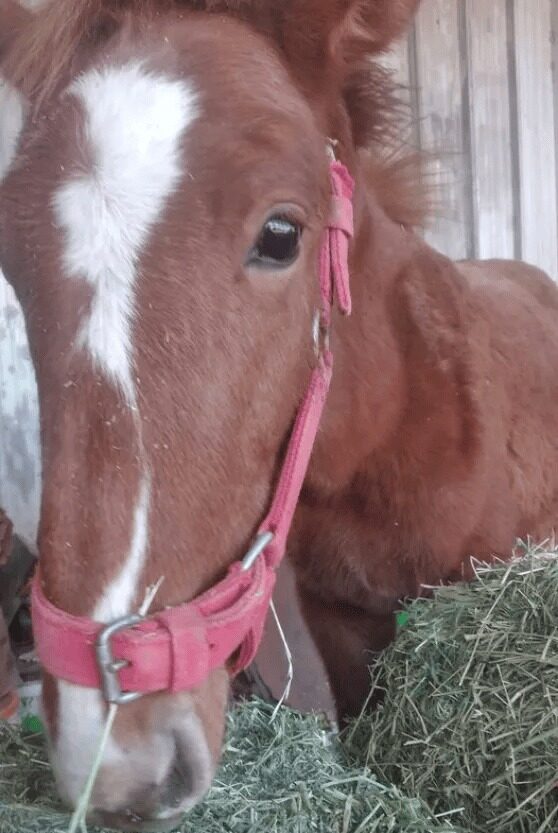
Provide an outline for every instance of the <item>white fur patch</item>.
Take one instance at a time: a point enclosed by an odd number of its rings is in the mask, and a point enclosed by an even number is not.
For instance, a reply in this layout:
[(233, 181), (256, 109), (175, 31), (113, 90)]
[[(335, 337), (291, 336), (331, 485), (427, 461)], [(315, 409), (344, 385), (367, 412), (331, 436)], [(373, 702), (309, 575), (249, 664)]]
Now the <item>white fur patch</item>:
[(65, 183), (55, 195), (54, 204), (57, 221), (66, 234), (64, 266), (69, 276), (86, 280), (94, 289), (91, 311), (79, 334), (79, 344), (88, 350), (97, 366), (120, 388), (131, 407), (135, 404), (132, 339), (138, 258), (170, 195), (176, 190), (183, 175), (180, 150), (181, 137), (198, 113), (195, 94), (188, 84), (148, 72), (139, 62), (87, 72), (73, 83), (69, 92), (81, 101), (85, 111), (86, 133), (93, 158), (92, 172)]
[(134, 512), (131, 544), (126, 560), (119, 573), (105, 590), (102, 597), (96, 605), (92, 616), (94, 620), (106, 623), (132, 612), (132, 607), (137, 591), (139, 579), (144, 566), (148, 540), (148, 527), (150, 496), (150, 480), (149, 475), (145, 474), (142, 479), (137, 502)]
[[(56, 745), (51, 751), (54, 770), (60, 794), (72, 807), (76, 804), (89, 774), (98, 744), (103, 725), (102, 720), (106, 712), (100, 691), (81, 687), (59, 679), (57, 683), (58, 691), (59, 728)], [(109, 737), (103, 756), (103, 762), (110, 765), (122, 762), (124, 757), (112, 737)]]
[[(59, 734), (54, 754), (56, 771), (62, 793), (71, 803), (75, 803), (88, 775), (99, 739), (105, 708), (100, 691), (81, 687), (64, 681), (58, 681), (59, 709)], [(146, 474), (142, 479), (134, 513), (130, 547), (125, 561), (117, 576), (113, 579), (96, 605), (92, 614), (94, 620), (106, 623), (131, 612), (137, 592), (139, 578), (144, 565), (148, 540), (148, 523), (150, 496), (150, 478)], [(105, 766), (125, 764), (125, 755), (113, 739), (110, 738), (102, 761)]]
[(24, 124), (26, 107), (25, 99), (18, 90), (0, 76), (0, 181), (5, 177), (16, 155), (18, 141)]

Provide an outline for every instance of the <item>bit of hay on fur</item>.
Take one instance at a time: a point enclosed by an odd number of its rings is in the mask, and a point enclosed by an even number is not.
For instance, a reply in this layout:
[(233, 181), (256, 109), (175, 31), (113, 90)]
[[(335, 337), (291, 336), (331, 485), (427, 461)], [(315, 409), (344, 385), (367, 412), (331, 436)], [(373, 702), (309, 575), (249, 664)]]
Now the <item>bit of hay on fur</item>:
[[(408, 622), (381, 662), (386, 680), (386, 703), (371, 717), (363, 717), (354, 727), (346, 745), (342, 746), (319, 717), (302, 717), (284, 708), (271, 723), (272, 708), (255, 700), (235, 710), (229, 718), (229, 734), (223, 764), (207, 801), (183, 821), (182, 833), (478, 833), (550, 833), (558, 828), (558, 673), (558, 559), (555, 554), (534, 551), (516, 563), (480, 569), (475, 583), (438, 590), (433, 600), (421, 600), (410, 605)], [(0, 733), (0, 830), (5, 833), (56, 833), (65, 829), (68, 816), (60, 812), (41, 740), (7, 729)]]

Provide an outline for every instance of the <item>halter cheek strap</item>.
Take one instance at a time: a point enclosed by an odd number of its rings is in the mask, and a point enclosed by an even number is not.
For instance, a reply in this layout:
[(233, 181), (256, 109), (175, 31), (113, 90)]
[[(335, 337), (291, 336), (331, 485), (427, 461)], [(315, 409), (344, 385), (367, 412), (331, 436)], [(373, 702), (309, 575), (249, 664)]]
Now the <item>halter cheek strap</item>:
[(232, 672), (236, 673), (250, 664), (259, 646), (279, 564), (284, 557), (288, 535), (317, 434), (331, 380), (333, 358), (329, 348), (329, 335), (334, 299), (343, 314), (351, 312), (348, 259), (349, 239), (353, 233), (353, 180), (345, 167), (335, 160), (330, 167), (332, 192), (331, 211), (320, 252), (319, 271), (321, 306), (317, 316), (315, 338), (317, 362), (296, 419), (270, 510), (244, 560), (233, 564), (225, 578), (207, 592), (192, 601), (145, 618), (135, 615), (124, 617), (106, 626), (86, 618), (73, 616), (54, 606), (44, 595), (39, 572), (35, 578), (32, 594), (33, 629), (39, 658), (45, 670), (57, 678), (83, 686), (102, 689), (105, 700), (123, 704), (149, 692), (190, 690), (201, 684), (212, 671), (222, 667), (236, 654)]

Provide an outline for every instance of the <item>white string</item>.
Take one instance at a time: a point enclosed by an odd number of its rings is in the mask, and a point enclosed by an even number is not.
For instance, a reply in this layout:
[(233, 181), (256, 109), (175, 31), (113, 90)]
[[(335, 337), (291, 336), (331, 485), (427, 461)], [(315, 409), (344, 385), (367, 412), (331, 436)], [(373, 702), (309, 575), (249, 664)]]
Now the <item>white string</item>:
[(281, 697), (276, 705), (271, 717), (271, 723), (275, 720), (280, 709), (289, 696), (294, 676), (294, 669), (292, 655), (272, 598), (270, 606), (278, 632), (282, 642), (288, 664), (287, 681), (285, 688)]
[[(72, 815), (67, 833), (87, 833), (86, 818), (91, 796), (109, 737), (111, 732), (118, 709), (118, 704), (111, 703), (108, 710), (106, 722), (100, 737), (96, 752), (92, 762), (91, 768), (75, 809)], [(139, 610), (139, 615), (145, 616), (149, 610), (154, 599), (165, 577), (161, 577), (155, 585), (147, 588), (144, 600)]]

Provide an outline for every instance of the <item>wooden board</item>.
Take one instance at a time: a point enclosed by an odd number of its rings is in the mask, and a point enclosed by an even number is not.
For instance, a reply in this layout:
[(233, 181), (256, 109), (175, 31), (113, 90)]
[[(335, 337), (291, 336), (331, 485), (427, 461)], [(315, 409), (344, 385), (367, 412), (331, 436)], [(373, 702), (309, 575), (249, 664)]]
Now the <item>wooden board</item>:
[(417, 90), (412, 38), (401, 38), (382, 59), (382, 63), (393, 72), (394, 79), (401, 87), (399, 94), (400, 99), (404, 102), (407, 108), (407, 114), (403, 121), (403, 134), (401, 138), (401, 146), (416, 149), (420, 148), (420, 140), (417, 117)]
[(547, 270), (554, 279), (558, 279), (556, 176), (556, 153), (551, 33), (551, 0), (514, 0), (514, 43), (517, 72), (517, 128), (520, 186), (521, 257)]
[(463, 115), (461, 33), (461, 13), (457, 0), (428, 0), (419, 10), (416, 21), (416, 56), (420, 142), (423, 149), (434, 154), (433, 170), (437, 187), (436, 197), (439, 208), (434, 226), (426, 235), (431, 244), (453, 258), (462, 258), (472, 253), (472, 232), (470, 220), (471, 205), (468, 195), (470, 187), (470, 166), (467, 147), (467, 137)]
[(430, 0), (424, 0), (405, 49), (399, 48), (390, 60), (404, 83), (409, 84), (418, 147), (436, 156), (432, 165), (437, 207), (427, 238), (437, 249), (455, 258), (466, 256), (523, 258), (545, 269), (554, 279), (558, 279), (557, 140), (558, 112), (558, 0)]
[(512, 156), (512, 125), (510, 115), (510, 96), (514, 92), (509, 80), (507, 0), (465, 0), (467, 40), (467, 66), (470, 140), (473, 183), (473, 235), (475, 256), (513, 258), (516, 250), (514, 227), (514, 190)]

